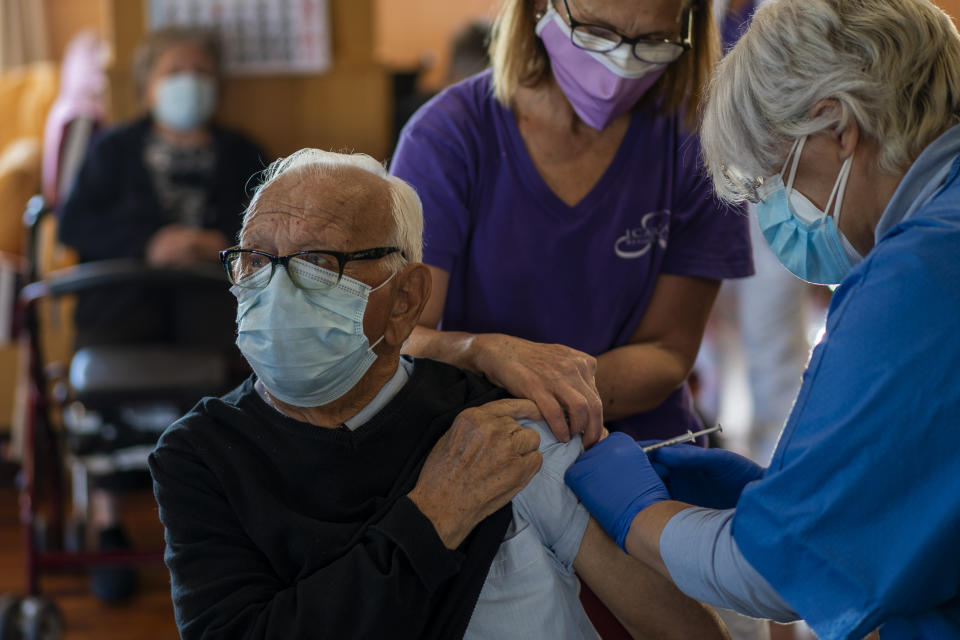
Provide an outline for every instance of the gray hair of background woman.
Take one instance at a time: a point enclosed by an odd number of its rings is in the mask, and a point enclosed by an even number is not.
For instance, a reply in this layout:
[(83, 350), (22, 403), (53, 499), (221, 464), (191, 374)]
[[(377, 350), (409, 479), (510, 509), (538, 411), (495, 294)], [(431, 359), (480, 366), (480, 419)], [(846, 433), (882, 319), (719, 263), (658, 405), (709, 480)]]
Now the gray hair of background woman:
[[(773, 0), (756, 11), (750, 28), (717, 67), (709, 87), (701, 131), (704, 159), (719, 198), (733, 202), (744, 201), (749, 191), (741, 186), (744, 180), (778, 174), (794, 139), (830, 128), (840, 132), (853, 117), (862, 132), (879, 143), (879, 168), (891, 172), (903, 172), (932, 140), (960, 119), (960, 35), (947, 15), (927, 0)], [(824, 99), (836, 100), (840, 109), (827, 109), (812, 117), (813, 106)], [(737, 179), (726, 179), (725, 170)]]
[(384, 165), (369, 155), (361, 153), (338, 153), (309, 148), (304, 148), (271, 163), (260, 175), (261, 180), (243, 217), (244, 227), (254, 212), (262, 191), (284, 174), (290, 173), (303, 177), (326, 175), (344, 176), (344, 169), (357, 168), (378, 176), (386, 182), (390, 193), (392, 218), (394, 222), (392, 244), (399, 248), (402, 255), (394, 253), (383, 260), (383, 264), (393, 271), (398, 271), (409, 263), (422, 262), (423, 213), (421, 201), (412, 187), (401, 179), (389, 174)]
[(145, 97), (148, 83), (155, 64), (160, 55), (172, 46), (183, 44), (196, 45), (207, 53), (216, 68), (216, 80), (219, 85), (222, 80), (222, 53), (220, 41), (216, 32), (205, 28), (170, 26), (148, 33), (144, 39), (137, 47), (134, 53), (132, 67), (134, 85), (137, 97), (142, 101)]

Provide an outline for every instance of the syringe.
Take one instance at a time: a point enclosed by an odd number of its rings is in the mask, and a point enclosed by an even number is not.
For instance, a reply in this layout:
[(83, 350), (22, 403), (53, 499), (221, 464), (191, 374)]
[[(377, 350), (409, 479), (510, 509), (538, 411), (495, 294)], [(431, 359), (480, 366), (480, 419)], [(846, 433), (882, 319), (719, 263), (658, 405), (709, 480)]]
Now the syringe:
[(693, 441), (698, 437), (712, 433), (722, 431), (722, 426), (718, 424), (714, 426), (695, 432), (688, 430), (686, 434), (678, 436), (643, 447), (642, 449), (646, 454), (662, 447)]

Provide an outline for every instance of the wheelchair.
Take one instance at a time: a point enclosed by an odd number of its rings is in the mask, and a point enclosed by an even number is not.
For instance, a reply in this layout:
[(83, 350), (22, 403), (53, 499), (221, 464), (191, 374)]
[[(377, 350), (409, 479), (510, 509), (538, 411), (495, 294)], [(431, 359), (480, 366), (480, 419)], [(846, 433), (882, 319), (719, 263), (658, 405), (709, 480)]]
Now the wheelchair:
[(28, 258), (18, 299), (17, 330), (28, 357), (28, 381), (21, 468), (19, 476), (20, 517), (26, 569), (26, 597), (0, 596), (0, 640), (59, 640), (65, 621), (54, 600), (41, 594), (38, 578), (41, 574), (105, 566), (124, 567), (162, 562), (163, 549), (86, 550), (88, 478), (119, 471), (140, 470), (146, 474), (146, 457), (164, 428), (204, 396), (223, 394), (243, 373), (234, 353), (204, 346), (149, 343), (89, 346), (78, 349), (59, 372), (44, 361), (43, 305), (70, 296), (117, 285), (205, 292), (224, 292), (229, 285), (220, 265), (212, 263), (179, 268), (157, 268), (129, 259), (88, 262), (40, 276), (36, 250), (40, 225), (50, 211), (39, 195), (32, 200), (24, 217), (28, 230)]

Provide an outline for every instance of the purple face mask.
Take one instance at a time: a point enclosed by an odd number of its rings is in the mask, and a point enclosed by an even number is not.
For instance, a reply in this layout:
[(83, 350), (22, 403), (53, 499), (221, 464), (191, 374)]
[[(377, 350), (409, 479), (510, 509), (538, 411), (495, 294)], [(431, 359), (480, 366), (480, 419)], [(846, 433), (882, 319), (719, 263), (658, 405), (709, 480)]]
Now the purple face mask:
[(629, 45), (623, 44), (612, 51), (605, 53), (586, 51), (575, 46), (571, 40), (571, 30), (552, 6), (552, 1), (548, 0), (546, 13), (537, 23), (536, 32), (543, 42), (549, 56), (554, 76), (578, 116), (589, 126), (601, 131), (618, 117), (630, 110), (664, 72), (666, 65), (648, 63), (635, 58)]

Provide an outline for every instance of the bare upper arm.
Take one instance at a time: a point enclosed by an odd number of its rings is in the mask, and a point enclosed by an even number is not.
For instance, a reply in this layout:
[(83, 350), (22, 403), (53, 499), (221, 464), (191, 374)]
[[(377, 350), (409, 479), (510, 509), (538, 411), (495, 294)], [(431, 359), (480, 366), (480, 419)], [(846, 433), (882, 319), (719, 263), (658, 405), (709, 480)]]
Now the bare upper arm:
[(638, 326), (630, 339), (630, 343), (653, 343), (679, 354), (691, 368), (696, 357), (708, 318), (720, 286), (719, 280), (662, 274), (658, 278), (649, 304)]
[(710, 609), (685, 595), (670, 581), (645, 564), (629, 556), (619, 549), (594, 519), (590, 518), (574, 563), (577, 573), (590, 587), (635, 638), (705, 640), (730, 640), (725, 627)]

